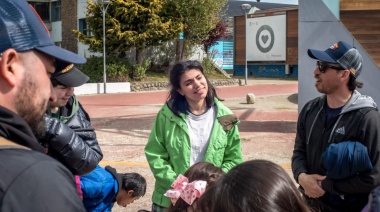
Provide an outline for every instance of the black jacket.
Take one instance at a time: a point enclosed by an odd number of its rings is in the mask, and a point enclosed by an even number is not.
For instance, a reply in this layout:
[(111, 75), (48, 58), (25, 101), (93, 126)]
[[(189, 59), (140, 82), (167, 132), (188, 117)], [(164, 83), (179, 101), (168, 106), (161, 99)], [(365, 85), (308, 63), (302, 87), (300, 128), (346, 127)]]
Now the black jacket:
[[(380, 184), (380, 115), (374, 102), (371, 97), (361, 95), (358, 91), (354, 91), (350, 100), (342, 109), (341, 113), (335, 117), (326, 127), (325, 123), (326, 115), (325, 110), (326, 100), (326, 96), (319, 97), (308, 102), (304, 107), (299, 115), (297, 126), (297, 131), (292, 160), (292, 169), (294, 177), (298, 182), (299, 173), (326, 175), (326, 170), (323, 164), (322, 154), (331, 143), (337, 143), (350, 140), (359, 142), (368, 148), (368, 154), (374, 168), (369, 172), (359, 173), (341, 180), (333, 180), (327, 177), (322, 183), (322, 187), (326, 192), (320, 200), (330, 207), (333, 203), (329, 200), (337, 198), (338, 203), (334, 207), (340, 209), (347, 210), (339, 207), (345, 204), (347, 209), (353, 206), (348, 201), (355, 199), (361, 199), (360, 203), (356, 201), (355, 204), (362, 208), (371, 190)], [(341, 202), (343, 195), (345, 200)]]
[(6, 148), (0, 145), (0, 211), (59, 211), (85, 211), (82, 203), (76, 190), (75, 183), (73, 176), (68, 169), (54, 159), (42, 153), (43, 149), (38, 143), (27, 123), (13, 112), (3, 107), (0, 107), (0, 136), (20, 145), (30, 148), (31, 149), (13, 148)]
[(60, 108), (60, 119), (54, 118), (47, 114), (45, 115), (46, 127), (46, 135), (44, 139), (39, 141), (48, 145), (48, 154), (55, 158), (62, 163), (75, 175), (83, 175), (88, 173), (95, 169), (101, 159), (102, 159), (103, 155), (98, 142), (94, 128), (92, 128), (89, 116), (74, 96), (72, 96), (66, 106)]

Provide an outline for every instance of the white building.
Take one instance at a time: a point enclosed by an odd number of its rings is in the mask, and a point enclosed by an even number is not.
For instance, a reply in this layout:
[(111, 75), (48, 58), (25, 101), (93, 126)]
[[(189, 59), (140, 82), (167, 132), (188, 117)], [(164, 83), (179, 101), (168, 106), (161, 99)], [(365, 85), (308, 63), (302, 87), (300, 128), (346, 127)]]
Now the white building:
[(83, 33), (87, 33), (87, 25), (85, 21), (86, 17), (86, 10), (87, 0), (70, 0), (72, 1), (64, 0), (27, 0), (29, 4), (33, 6), (40, 16), (49, 30), (52, 39), (57, 45), (79, 54), (85, 57), (88, 57), (93, 54), (88, 51), (88, 46), (80, 43), (72, 31), (73, 29), (78, 30)]

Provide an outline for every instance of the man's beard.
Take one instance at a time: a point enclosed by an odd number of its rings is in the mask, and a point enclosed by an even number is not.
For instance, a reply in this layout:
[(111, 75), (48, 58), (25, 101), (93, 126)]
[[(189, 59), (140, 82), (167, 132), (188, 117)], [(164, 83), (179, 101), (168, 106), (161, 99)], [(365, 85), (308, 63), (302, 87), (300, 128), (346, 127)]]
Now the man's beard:
[(19, 116), (25, 120), (30, 127), (37, 138), (42, 138), (45, 134), (45, 127), (44, 114), (47, 108), (47, 99), (41, 99), (41, 102), (38, 103), (38, 105), (33, 105), (34, 99), (39, 95), (43, 95), (38, 93), (39, 91), (38, 87), (34, 81), (33, 83), (34, 77), (32, 74), (27, 74), (23, 80), (23, 86), (17, 96), (16, 103), (16, 110)]

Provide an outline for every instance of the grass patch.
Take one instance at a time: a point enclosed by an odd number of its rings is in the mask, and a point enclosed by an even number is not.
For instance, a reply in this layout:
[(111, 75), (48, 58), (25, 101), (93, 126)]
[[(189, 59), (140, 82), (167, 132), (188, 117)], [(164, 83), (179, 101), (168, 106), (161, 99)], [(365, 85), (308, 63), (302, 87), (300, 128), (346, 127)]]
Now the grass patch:
[(207, 74), (206, 74), (209, 80), (210, 79), (226, 79), (228, 78), (224, 75), (216, 71), (213, 71), (211, 72)]
[(147, 70), (146, 75), (142, 80), (144, 83), (144, 81), (147, 82), (159, 82), (163, 81), (164, 82), (169, 80), (168, 74), (167, 73), (159, 72), (160, 73), (156, 72), (148, 71)]
[[(160, 72), (148, 71), (147, 70), (146, 75), (140, 82), (162, 82), (169, 81), (169, 74), (165, 72)], [(220, 73), (216, 71), (211, 71), (211, 72), (206, 74), (208, 78), (208, 79), (212, 80), (219, 79), (227, 79), (227, 77)]]

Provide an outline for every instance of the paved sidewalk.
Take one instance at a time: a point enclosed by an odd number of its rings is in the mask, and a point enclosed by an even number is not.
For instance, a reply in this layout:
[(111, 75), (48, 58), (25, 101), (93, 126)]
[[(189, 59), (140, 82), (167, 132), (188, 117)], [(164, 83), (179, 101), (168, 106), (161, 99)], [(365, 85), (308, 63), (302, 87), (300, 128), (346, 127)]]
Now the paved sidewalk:
[[(156, 91), (152, 92), (87, 95), (78, 97), (80, 101), (90, 116), (98, 137), (104, 156), (101, 165), (110, 165), (114, 167), (120, 172), (137, 172), (145, 176), (148, 182), (147, 194), (142, 198), (129, 206), (125, 209), (117, 206), (114, 207), (114, 212), (123, 211), (135, 212), (139, 209), (150, 209), (152, 192), (154, 184), (154, 178), (151, 173), (144, 155), (144, 148), (156, 114), (167, 99), (168, 91)], [(249, 80), (248, 86), (239, 86), (217, 87), (217, 93), (220, 98), (224, 99), (223, 103), (227, 106), (238, 116), (241, 121), (239, 128), (241, 134), (244, 159), (266, 159), (278, 163), (290, 173), (290, 159), (293, 149), (298, 112), (297, 105), (298, 82), (286, 80)], [(246, 96), (250, 92), (256, 96), (256, 102), (252, 104), (246, 104)]]
[[(134, 111), (127, 111), (122, 109), (122, 107), (129, 106), (137, 107), (147, 105), (158, 105), (162, 106), (168, 96), (168, 91), (151, 91), (147, 92), (137, 92), (113, 94), (108, 94), (86, 95), (78, 97), (81, 103), (86, 106), (86, 111), (90, 113), (91, 118), (111, 117), (127, 115)], [(257, 80), (256, 84), (253, 84), (255, 81), (246, 86), (233, 86), (217, 87), (216, 89), (219, 97), (226, 100), (236, 100), (235, 106), (240, 106), (244, 104), (247, 93), (252, 93), (257, 97), (262, 97), (284, 95), (289, 95), (298, 93), (298, 81), (293, 81), (271, 80), (261, 81)], [(254, 105), (248, 105), (254, 108)]]

